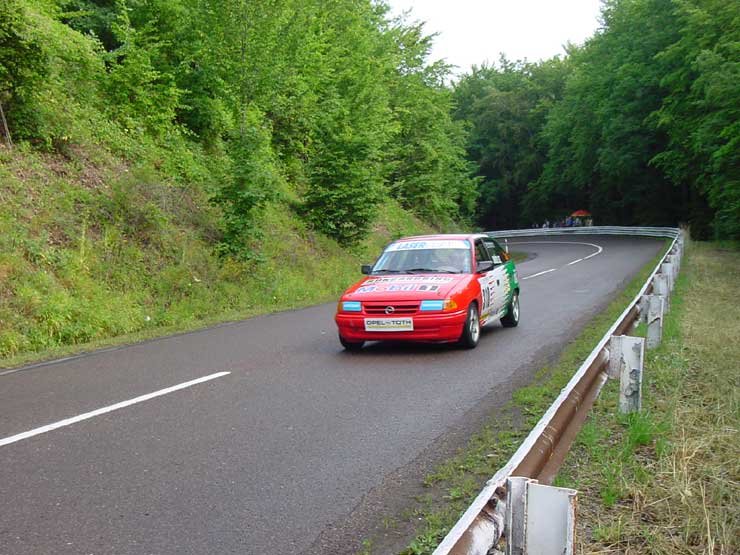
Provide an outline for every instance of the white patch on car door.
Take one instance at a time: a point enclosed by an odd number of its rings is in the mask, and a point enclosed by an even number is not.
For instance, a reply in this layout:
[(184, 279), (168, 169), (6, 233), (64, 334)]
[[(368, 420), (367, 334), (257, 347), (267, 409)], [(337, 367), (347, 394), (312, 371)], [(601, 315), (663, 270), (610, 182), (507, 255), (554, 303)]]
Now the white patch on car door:
[(495, 286), (496, 280), (494, 275), (495, 273), (495, 269), (482, 275), (478, 280), (481, 290), (482, 303), (481, 316), (482, 324), (489, 318), (492, 313), (495, 306)]
[(506, 303), (509, 289), (508, 276), (505, 269), (505, 264), (499, 264), (490, 272), (491, 278), (491, 283), (490, 287), (492, 291), (491, 308), (491, 314), (498, 315), (506, 308)]
[(501, 247), (494, 239), (484, 239), (484, 243), (488, 251), (491, 255), (495, 266), (492, 272), (492, 282), (491, 286), (493, 293), (491, 301), (491, 315), (497, 318), (502, 316), (507, 307), (511, 287), (510, 278), (506, 270), (507, 256), (505, 252)]

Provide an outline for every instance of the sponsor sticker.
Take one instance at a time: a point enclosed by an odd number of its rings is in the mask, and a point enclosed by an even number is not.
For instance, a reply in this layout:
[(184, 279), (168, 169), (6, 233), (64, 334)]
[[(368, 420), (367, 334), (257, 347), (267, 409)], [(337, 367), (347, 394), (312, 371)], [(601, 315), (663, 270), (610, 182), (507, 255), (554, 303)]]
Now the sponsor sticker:
[(381, 284), (377, 285), (362, 286), (357, 289), (356, 293), (396, 292), (411, 292), (415, 291), (424, 292), (435, 292), (439, 290), (439, 285), (425, 284), (397, 284), (385, 285)]
[(368, 293), (379, 292), (379, 290), (378, 286), (372, 285), (368, 286), (363, 286), (359, 287), (356, 291), (356, 293)]
[(366, 331), (384, 331), (388, 332), (403, 331), (413, 331), (413, 318), (366, 318), (364, 321)]
[(470, 249), (470, 243), (466, 240), (445, 239), (447, 240), (432, 240), (410, 241), (403, 241), (391, 244), (386, 250), (391, 252), (395, 251), (427, 249)]
[(421, 282), (426, 283), (447, 283), (455, 280), (455, 278), (447, 276), (436, 276), (414, 275), (408, 275), (406, 276), (378, 277), (371, 278), (366, 280), (363, 285), (401, 283), (417, 283)]
[(437, 292), (440, 288), (440, 284), (454, 282), (456, 278), (444, 276), (396, 276), (394, 277), (379, 277), (367, 279), (357, 290), (356, 293), (404, 292)]

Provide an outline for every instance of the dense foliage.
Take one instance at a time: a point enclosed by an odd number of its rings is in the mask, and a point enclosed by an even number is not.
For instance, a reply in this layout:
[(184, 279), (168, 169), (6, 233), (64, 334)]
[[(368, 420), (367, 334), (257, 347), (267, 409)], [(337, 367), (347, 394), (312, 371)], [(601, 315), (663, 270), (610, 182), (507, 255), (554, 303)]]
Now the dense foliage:
[(100, 145), (133, 163), (154, 165), (180, 185), (201, 190), (220, 214), (219, 234), (209, 236), (219, 253), (249, 258), (256, 212), (268, 202), (283, 201), (311, 227), (347, 245), (365, 238), (384, 200), (391, 198), (440, 229), (476, 218), (483, 228), (522, 227), (563, 218), (576, 209), (589, 209), (596, 223), (671, 225), (689, 222), (696, 237), (740, 237), (740, 123), (740, 9), (737, 3), (714, 0), (605, 0), (600, 30), (581, 47), (569, 46), (567, 56), (537, 63), (502, 61), (494, 66), (477, 68), (450, 87), (448, 66), (427, 61), (432, 42), (419, 25), (388, 17), (388, 7), (378, 0), (5, 0), (0, 7), (0, 99), (14, 139), (63, 154), (79, 144)]
[(740, 4), (718, 0), (606, 0), (602, 8), (602, 28), (581, 47), (570, 47), (566, 58), (534, 64), (503, 61), (495, 67), (482, 67), (463, 77), (456, 87), (457, 117), (472, 123), (469, 157), (478, 163), (483, 183), (478, 219), (487, 228), (502, 228), (561, 220), (576, 209), (589, 209), (597, 224), (660, 225), (690, 224), (694, 237), (740, 237)]
[(431, 42), (417, 27), (389, 18), (386, 5), (368, 0), (61, 0), (9, 0), (0, 6), (0, 97), (14, 138), (57, 151), (84, 142), (103, 145), (135, 162), (158, 148), (177, 179), (204, 187), (223, 215), (219, 242), (221, 253), (246, 254), (255, 209), (281, 196), (293, 198), (293, 209), (316, 229), (346, 244), (356, 243), (366, 235), (383, 200), (391, 197), (438, 227), (448, 226), (472, 216), (477, 192), (472, 166), (465, 160), (465, 126), (451, 118), (451, 91), (443, 85), (448, 73), (446, 66), (426, 64)]
[[(531, 200), (526, 197), (528, 185), (540, 177), (547, 158), (547, 150), (540, 138), (539, 134), (554, 103), (562, 97), (562, 91), (569, 66), (566, 62), (556, 59), (536, 64), (510, 62), (503, 57), (498, 67), (476, 68), (457, 83), (455, 94), (457, 100), (456, 117), (473, 123), (468, 148), (470, 157), (477, 162), (482, 183), (478, 210), (480, 224), (486, 228), (513, 228), (525, 226), (532, 220)], [(552, 210), (548, 205), (543, 212)]]

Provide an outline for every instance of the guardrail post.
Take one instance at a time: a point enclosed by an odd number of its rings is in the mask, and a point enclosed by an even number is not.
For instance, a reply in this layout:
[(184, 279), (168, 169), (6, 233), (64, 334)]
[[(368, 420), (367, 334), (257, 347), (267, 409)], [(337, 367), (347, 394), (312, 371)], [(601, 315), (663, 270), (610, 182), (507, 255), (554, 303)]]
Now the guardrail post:
[(662, 326), (665, 302), (664, 297), (657, 295), (647, 295), (648, 303), (648, 308), (646, 312), (647, 316), (647, 348), (651, 349), (655, 348), (659, 345), (662, 338)]
[(512, 477), (507, 480), (507, 494), (505, 528), (506, 546), (506, 555), (572, 555), (574, 551), (577, 491), (572, 489), (541, 485), (534, 479), (519, 477)]
[(676, 275), (679, 273), (680, 269), (680, 256), (676, 253), (672, 254), (671, 254), (666, 257), (666, 262), (672, 264), (674, 271)]
[(659, 295), (663, 297), (664, 301), (663, 313), (667, 313), (670, 309), (670, 299), (669, 301), (670, 290), (667, 276), (663, 274), (658, 274), (654, 276), (653, 281), (654, 290), (655, 294)]
[(649, 295), (642, 295), (638, 302), (638, 309), (639, 315), (638, 319), (635, 323), (635, 327), (640, 323), (647, 323), (649, 304)]
[(611, 336), (609, 342), (607, 349), (608, 349), (608, 360), (607, 375), (610, 380), (619, 377), (622, 362), (621, 351), (621, 338), (624, 336)]
[(661, 264), (661, 273), (667, 277), (668, 281), (669, 291), (673, 289), (675, 282), (675, 268), (673, 264), (665, 262)]
[(504, 535), (506, 539), (506, 555), (524, 555), (526, 546), (525, 537), (525, 528), (527, 508), (527, 486), (531, 479), (524, 477), (512, 477), (507, 480), (506, 517), (505, 515)]
[(671, 256), (671, 261), (675, 268), (676, 274), (678, 275), (680, 271), (681, 263), (681, 258), (679, 253), (677, 251), (677, 253)]
[(682, 257), (684, 248), (683, 235), (680, 235), (674, 244), (670, 254), (674, 254), (679, 259)]
[(609, 377), (620, 377), (620, 388), (619, 407), (621, 413), (639, 412), (641, 408), (641, 390), (645, 343), (644, 338), (621, 335), (623, 336), (611, 336), (609, 350), (610, 354), (609, 363)]

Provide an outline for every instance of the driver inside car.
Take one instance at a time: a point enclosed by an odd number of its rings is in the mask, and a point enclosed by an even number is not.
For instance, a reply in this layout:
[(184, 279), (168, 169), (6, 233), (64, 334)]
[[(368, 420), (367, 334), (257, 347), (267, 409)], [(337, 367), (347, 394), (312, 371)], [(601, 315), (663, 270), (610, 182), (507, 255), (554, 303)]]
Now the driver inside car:
[(467, 272), (467, 264), (468, 254), (466, 250), (456, 249), (452, 250), (438, 251), (434, 268), (459, 272)]

